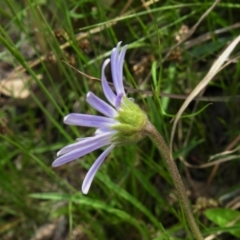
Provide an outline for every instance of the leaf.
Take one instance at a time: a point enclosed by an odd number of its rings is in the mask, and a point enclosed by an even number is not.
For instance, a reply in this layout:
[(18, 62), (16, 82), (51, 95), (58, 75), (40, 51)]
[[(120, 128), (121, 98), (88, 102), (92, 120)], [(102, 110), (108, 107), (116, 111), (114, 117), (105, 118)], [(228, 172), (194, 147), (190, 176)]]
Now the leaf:
[(219, 226), (225, 228), (221, 231), (227, 232), (237, 237), (238, 238), (240, 238), (240, 212), (235, 210), (229, 209), (219, 208), (215, 208), (213, 209), (209, 209), (204, 212), (205, 216), (210, 220)]
[(79, 194), (73, 195), (73, 196), (69, 194), (63, 193), (35, 193), (28, 195), (33, 198), (40, 199), (59, 201), (70, 201), (78, 204), (82, 206), (85, 206), (90, 207), (97, 210), (103, 210), (115, 216), (124, 221), (128, 222), (137, 228), (141, 234), (143, 238), (141, 239), (149, 239), (149, 235), (147, 231), (147, 228), (137, 219), (136, 219), (127, 213), (123, 210), (111, 207), (107, 204), (101, 201), (89, 198), (90, 197), (83, 196)]

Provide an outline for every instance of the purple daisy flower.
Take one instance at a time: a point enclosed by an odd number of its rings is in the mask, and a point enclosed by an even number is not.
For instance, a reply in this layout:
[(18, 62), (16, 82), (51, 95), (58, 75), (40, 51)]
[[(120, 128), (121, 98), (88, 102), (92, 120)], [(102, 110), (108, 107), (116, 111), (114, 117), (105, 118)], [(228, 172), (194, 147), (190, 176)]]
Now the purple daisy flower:
[[(144, 113), (139, 108), (139, 107), (126, 97), (126, 95), (123, 84), (123, 67), (124, 57), (128, 46), (124, 46), (120, 52), (120, 48), (121, 42), (118, 42), (117, 47), (112, 50), (110, 59), (105, 60), (102, 67), (101, 81), (104, 94), (110, 104), (107, 103), (91, 92), (88, 92), (86, 100), (92, 107), (105, 116), (99, 116), (74, 113), (67, 115), (64, 119), (65, 124), (97, 128), (94, 135), (95, 136), (77, 139), (77, 142), (69, 145), (61, 149), (57, 154), (58, 158), (52, 163), (52, 167), (57, 167), (63, 164), (70, 162), (104, 146), (108, 146), (104, 152), (100, 155), (91, 167), (84, 180), (82, 186), (82, 193), (87, 194), (88, 192), (94, 177), (100, 166), (111, 151), (116, 145), (123, 144), (127, 141), (130, 142), (135, 142), (142, 138), (143, 134), (139, 133), (145, 123), (146, 117)], [(110, 61), (113, 82), (115, 90), (115, 93), (110, 87), (105, 76), (105, 68)]]

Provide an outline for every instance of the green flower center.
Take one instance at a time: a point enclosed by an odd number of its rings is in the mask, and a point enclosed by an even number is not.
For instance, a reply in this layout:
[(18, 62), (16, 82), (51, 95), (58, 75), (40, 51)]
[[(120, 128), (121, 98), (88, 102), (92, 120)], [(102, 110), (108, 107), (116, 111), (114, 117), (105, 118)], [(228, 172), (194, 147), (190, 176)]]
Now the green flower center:
[(139, 106), (127, 98), (123, 97), (119, 111), (118, 109), (118, 113), (119, 115), (114, 118), (120, 122), (120, 123), (113, 126), (112, 129), (118, 131), (118, 133), (113, 137), (113, 141), (121, 144), (132, 142), (137, 142), (143, 138), (144, 136), (143, 129), (147, 121), (147, 117), (145, 113), (139, 108)]

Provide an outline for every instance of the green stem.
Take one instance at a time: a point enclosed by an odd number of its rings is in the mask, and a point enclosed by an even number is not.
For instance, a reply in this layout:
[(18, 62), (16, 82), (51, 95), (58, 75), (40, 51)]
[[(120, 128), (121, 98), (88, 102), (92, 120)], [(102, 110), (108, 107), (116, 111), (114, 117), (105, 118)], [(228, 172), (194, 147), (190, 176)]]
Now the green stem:
[(197, 240), (203, 240), (203, 238), (198, 226), (193, 216), (188, 199), (186, 193), (185, 187), (184, 186), (180, 175), (176, 165), (174, 161), (171, 156), (170, 151), (167, 145), (162, 137), (153, 125), (148, 121), (145, 126), (144, 129), (145, 133), (149, 136), (156, 145), (166, 162), (172, 178), (176, 189), (177, 189), (179, 199), (185, 214), (191, 230), (196, 239)]

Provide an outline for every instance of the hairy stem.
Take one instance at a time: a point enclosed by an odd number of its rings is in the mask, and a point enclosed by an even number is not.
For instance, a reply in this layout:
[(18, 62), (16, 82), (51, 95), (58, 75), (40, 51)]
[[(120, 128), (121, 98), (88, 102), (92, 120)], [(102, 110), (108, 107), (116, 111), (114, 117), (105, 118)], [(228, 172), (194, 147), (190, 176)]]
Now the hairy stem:
[(183, 209), (186, 216), (187, 221), (192, 232), (195, 237), (195, 239), (199, 240), (203, 240), (203, 238), (198, 226), (193, 216), (188, 199), (186, 193), (185, 187), (184, 186), (180, 175), (176, 165), (174, 161), (171, 156), (170, 151), (167, 145), (162, 137), (153, 125), (148, 121), (144, 128), (144, 129), (146, 133), (152, 140), (155, 143), (167, 164), (169, 170), (178, 194), (179, 199)]

